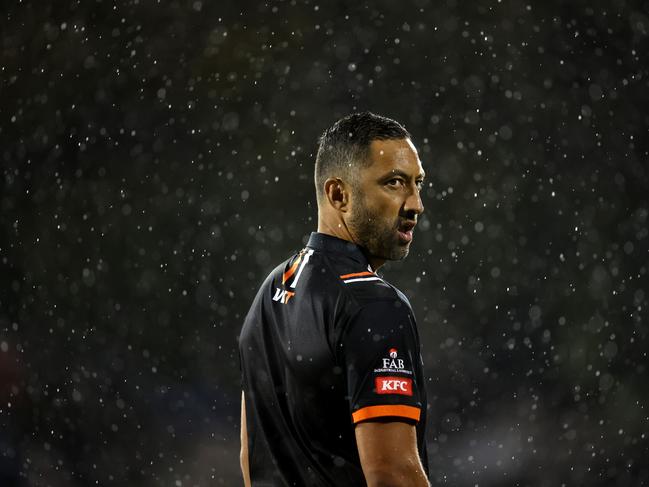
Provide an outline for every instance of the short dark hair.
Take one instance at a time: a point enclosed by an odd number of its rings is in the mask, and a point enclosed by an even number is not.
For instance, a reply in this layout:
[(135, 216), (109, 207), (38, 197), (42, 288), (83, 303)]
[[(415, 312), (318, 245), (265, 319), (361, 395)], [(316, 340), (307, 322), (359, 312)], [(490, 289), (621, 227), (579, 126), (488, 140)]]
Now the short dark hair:
[(360, 113), (353, 113), (342, 118), (336, 122), (321, 135), (315, 165), (315, 182), (318, 201), (322, 199), (324, 182), (330, 177), (345, 176), (353, 182), (355, 172), (360, 168), (369, 166), (370, 162), (368, 155), (371, 142), (375, 140), (386, 140), (411, 138), (409, 132), (400, 124), (394, 120), (367, 111)]

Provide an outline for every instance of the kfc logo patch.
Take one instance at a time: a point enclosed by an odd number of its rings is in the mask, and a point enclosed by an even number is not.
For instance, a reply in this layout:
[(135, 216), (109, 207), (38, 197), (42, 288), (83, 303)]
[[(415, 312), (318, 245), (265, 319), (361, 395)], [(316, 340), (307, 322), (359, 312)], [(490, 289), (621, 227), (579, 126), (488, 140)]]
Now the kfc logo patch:
[(412, 396), (412, 379), (399, 377), (375, 377), (375, 389), (377, 394), (398, 394)]

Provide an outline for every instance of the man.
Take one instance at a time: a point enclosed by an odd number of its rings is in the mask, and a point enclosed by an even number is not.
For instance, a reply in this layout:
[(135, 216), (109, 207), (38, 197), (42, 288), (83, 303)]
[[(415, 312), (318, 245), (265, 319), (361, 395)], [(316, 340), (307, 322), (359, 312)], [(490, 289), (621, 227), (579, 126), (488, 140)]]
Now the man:
[(408, 253), (418, 216), (424, 211), (420, 195), (424, 172), (408, 131), (393, 120), (367, 112), (346, 116), (322, 134), (316, 159), (315, 178), (318, 207), (318, 232), (312, 233), (306, 247), (276, 268), (262, 285), (245, 320), (239, 342), (243, 378), (241, 436), (241, 464), (246, 486), (429, 486), (424, 435), (426, 403), (418, 334), (412, 310), (406, 297), (375, 273), (385, 261), (403, 259)]

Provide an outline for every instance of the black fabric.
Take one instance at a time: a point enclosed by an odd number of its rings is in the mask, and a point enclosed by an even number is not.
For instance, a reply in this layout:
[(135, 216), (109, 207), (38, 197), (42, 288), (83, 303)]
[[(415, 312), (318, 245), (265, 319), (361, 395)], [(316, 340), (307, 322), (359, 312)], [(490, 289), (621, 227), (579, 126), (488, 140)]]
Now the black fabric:
[[(405, 296), (368, 269), (368, 262), (360, 248), (353, 244), (324, 234), (313, 233), (305, 248), (272, 271), (261, 287), (244, 322), (239, 343), (242, 373), (242, 385), (246, 398), (248, 441), (250, 472), (254, 486), (340, 486), (365, 485), (355, 441), (353, 417), (370, 413), (373, 417), (363, 420), (398, 420), (416, 423), (420, 455), (427, 471), (427, 458), (424, 438), (426, 403), (418, 334), (412, 309)], [(420, 415), (419, 420), (399, 414), (403, 410)], [(377, 383), (383, 390), (377, 392)]]
[[(422, 367), (419, 349), (411, 308), (402, 300), (395, 297), (371, 302), (362, 307), (347, 328), (340, 343), (343, 360), (347, 374), (347, 383), (351, 413), (369, 406), (380, 405), (408, 405), (420, 409), (425, 403), (424, 387), (418, 383), (422, 378), (414, 372)], [(377, 388), (377, 379), (382, 386)], [(404, 387), (402, 381), (406, 381)]]

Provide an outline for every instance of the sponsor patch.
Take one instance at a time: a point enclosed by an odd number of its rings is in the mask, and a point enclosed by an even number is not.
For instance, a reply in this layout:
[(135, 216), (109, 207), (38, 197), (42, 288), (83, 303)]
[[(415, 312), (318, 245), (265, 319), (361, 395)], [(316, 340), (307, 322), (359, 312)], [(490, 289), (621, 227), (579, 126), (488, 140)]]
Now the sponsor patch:
[(295, 296), (295, 292), (286, 290), (284, 289), (276, 288), (275, 294), (272, 299), (276, 302), (280, 302), (282, 304), (287, 304), (292, 297)]
[(398, 394), (412, 396), (412, 379), (400, 377), (380, 376), (375, 378), (375, 388), (377, 394)]
[(388, 356), (382, 358), (380, 363), (380, 367), (374, 369), (374, 373), (388, 373), (393, 374), (395, 373), (412, 375), (412, 371), (406, 368), (405, 360), (403, 358), (399, 358), (398, 350), (393, 347), (388, 350)]

